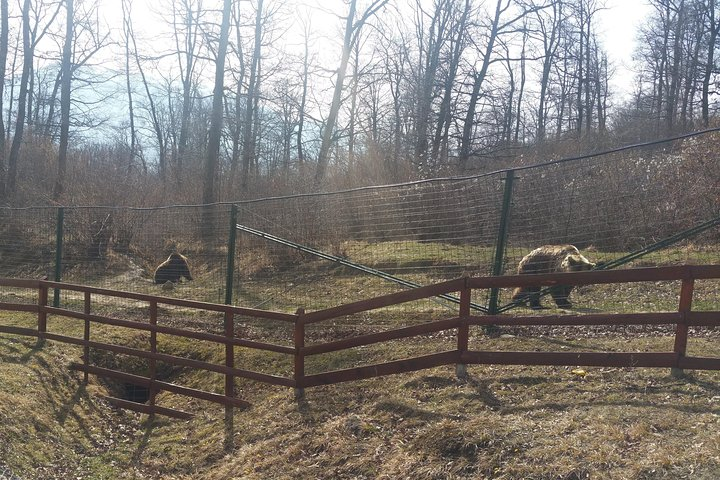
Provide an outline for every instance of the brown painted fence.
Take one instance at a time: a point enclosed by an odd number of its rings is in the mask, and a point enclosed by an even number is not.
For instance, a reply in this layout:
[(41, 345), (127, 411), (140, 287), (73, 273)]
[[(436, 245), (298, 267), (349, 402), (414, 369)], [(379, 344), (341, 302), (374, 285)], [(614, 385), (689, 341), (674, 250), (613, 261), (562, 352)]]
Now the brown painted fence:
[[(720, 327), (720, 311), (692, 311), (695, 280), (720, 279), (720, 265), (703, 266), (682, 266), (555, 274), (463, 278), (313, 312), (283, 313), (109, 290), (47, 281), (0, 279), (0, 286), (38, 290), (38, 304), (0, 303), (1, 310), (32, 312), (37, 313), (37, 328), (22, 328), (0, 325), (0, 332), (31, 336), (78, 345), (84, 348), (83, 362), (72, 367), (85, 373), (107, 377), (147, 387), (151, 397), (146, 405), (112, 398), (119, 405), (146, 413), (156, 413), (183, 417), (185, 413), (155, 405), (155, 394), (161, 390), (222, 404), (228, 409), (248, 406), (247, 402), (236, 397), (234, 383), (236, 377), (292, 388), (301, 396), (305, 388), (455, 364), (461, 374), (467, 364), (655, 367), (720, 370), (720, 358), (687, 357), (688, 327)], [(676, 311), (652, 313), (595, 314), (568, 314), (535, 316), (487, 315), (479, 316), (471, 314), (471, 297), (474, 290), (528, 286), (611, 284), (680, 280), (679, 303)], [(523, 352), (475, 351), (469, 349), (470, 328), (482, 326), (565, 325), (655, 325), (660, 324), (676, 325), (673, 351), (661, 353), (575, 352)], [(422, 324), (306, 346), (306, 326), (391, 306), (459, 292), (460, 302), (457, 315)], [(451, 350), (395, 361), (354, 368), (305, 375), (305, 359), (310, 356), (439, 332), (456, 329), (457, 347)], [(178, 306), (195, 311), (221, 313), (224, 318), (224, 335), (158, 325), (158, 307), (164, 305)], [(157, 333), (214, 342), (225, 347), (225, 363), (220, 365), (158, 352)], [(199, 369), (225, 375), (225, 390), (223, 394), (201, 391), (156, 379), (158, 362)], [(235, 364), (235, 346), (289, 355), (294, 359), (294, 372), (291, 378), (237, 368)], [(294, 331), (294, 345), (280, 345), (249, 340), (237, 336), (234, 319), (239, 316), (285, 322)], [(89, 340), (91, 325), (97, 323), (150, 332), (149, 348), (145, 350)], [(93, 299), (98, 296), (131, 299), (147, 305), (149, 313), (147, 321), (126, 320), (93, 314)], [(90, 348), (147, 359), (150, 374), (146, 377), (99, 367), (90, 363)], [(49, 332), (47, 326), (48, 315), (75, 318), (85, 323), (83, 339)], [(84, 299), (83, 313), (48, 305), (49, 289), (80, 292)]]

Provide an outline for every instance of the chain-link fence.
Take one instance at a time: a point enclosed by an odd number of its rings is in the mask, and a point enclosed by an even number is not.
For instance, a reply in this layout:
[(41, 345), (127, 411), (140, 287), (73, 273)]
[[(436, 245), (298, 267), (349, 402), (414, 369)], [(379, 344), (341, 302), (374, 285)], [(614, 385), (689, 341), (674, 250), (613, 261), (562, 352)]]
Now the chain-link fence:
[[(718, 228), (682, 235), (687, 230), (720, 216), (719, 176), (703, 162), (703, 142), (711, 140), (701, 136), (580, 159), (528, 166), (465, 178), (447, 178), (321, 194), (270, 198), (209, 206), (176, 206), (152, 209), (87, 207), (0, 209), (0, 276), (46, 278), (103, 287), (278, 310), (315, 309), (460, 276), (514, 273), (521, 257), (542, 244), (574, 244), (592, 260), (613, 260), (681, 234), (660, 252), (636, 258), (629, 266), (681, 263), (713, 263), (717, 261)], [(155, 284), (153, 270), (174, 251), (187, 256), (193, 278), (173, 285)], [(489, 298), (474, 298), (476, 305), (488, 305)], [(499, 303), (508, 302), (508, 292), (500, 292)]]

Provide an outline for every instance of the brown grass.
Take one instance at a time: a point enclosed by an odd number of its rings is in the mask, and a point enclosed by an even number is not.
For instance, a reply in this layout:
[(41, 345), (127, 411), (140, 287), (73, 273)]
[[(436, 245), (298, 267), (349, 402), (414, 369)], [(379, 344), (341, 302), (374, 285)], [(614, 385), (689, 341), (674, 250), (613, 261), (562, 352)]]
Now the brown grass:
[[(416, 373), (309, 389), (305, 401), (295, 402), (292, 390), (238, 380), (239, 395), (253, 404), (249, 410), (234, 412), (234, 451), (225, 454), (222, 407), (167, 394), (160, 395), (159, 403), (196, 413), (191, 421), (146, 417), (112, 408), (97, 396), (108, 388), (94, 380), (85, 388), (66, 366), (81, 353), (77, 349), (50, 342), (41, 348), (33, 340), (0, 335), (0, 353), (3, 381), (0, 393), (0, 460), (24, 478), (122, 478), (213, 479), (231, 478), (342, 479), (378, 478), (449, 479), (455, 478), (532, 479), (605, 478), (609, 479), (716, 478), (720, 475), (720, 373), (699, 371), (679, 379), (657, 369), (584, 368), (585, 374), (562, 367), (528, 367), (470, 366), (467, 381), (456, 380), (451, 366)], [(566, 331), (557, 336), (516, 334), (495, 338), (476, 336), (472, 343), (478, 347), (517, 350), (579, 350), (648, 351), (669, 346), (669, 337), (652, 335), (635, 338), (612, 335), (577, 336)], [(171, 380), (209, 390), (222, 388), (222, 377), (182, 371)], [(693, 338), (690, 346), (694, 354), (720, 356), (717, 337)], [(246, 367), (261, 369), (267, 358), (244, 350), (240, 356)], [(366, 357), (413, 354), (395, 344), (396, 352), (371, 351)], [(327, 358), (316, 362), (355, 362), (364, 355), (354, 354), (345, 358)], [(418, 344), (425, 349), (442, 344), (443, 339), (427, 338)], [(181, 343), (167, 345), (172, 351), (191, 351), (193, 344)], [(208, 350), (201, 354), (220, 359), (221, 352)], [(30, 321), (15, 317), (14, 323)]]

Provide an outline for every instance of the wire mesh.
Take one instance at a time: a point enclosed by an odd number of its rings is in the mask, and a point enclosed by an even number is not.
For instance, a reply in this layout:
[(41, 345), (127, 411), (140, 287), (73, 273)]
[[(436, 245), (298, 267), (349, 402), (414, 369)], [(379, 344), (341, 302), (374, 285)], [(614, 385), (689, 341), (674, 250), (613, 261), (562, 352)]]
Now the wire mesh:
[[(715, 263), (719, 252), (717, 224), (699, 233), (688, 230), (720, 215), (717, 184), (687, 152), (699, 152), (703, 141), (694, 137), (657, 146), (623, 150), (581, 159), (515, 168), (510, 210), (502, 212), (507, 174), (506, 170), (467, 178), (446, 178), (320, 194), (309, 194), (237, 202), (237, 229), (232, 273), (228, 271), (228, 245), (233, 227), (230, 204), (137, 209), (117, 207), (65, 207), (61, 223), (58, 208), (0, 209), (0, 276), (46, 278), (115, 289), (223, 303), (231, 286), (231, 302), (243, 306), (292, 312), (300, 308), (310, 311), (462, 276), (491, 275), (494, 265), (500, 265), (500, 273), (515, 273), (520, 259), (534, 248), (547, 244), (575, 244), (591, 261), (612, 261), (657, 244), (664, 248), (648, 250), (620, 267), (663, 265), (677, 263)], [(153, 271), (175, 251), (187, 257), (193, 277), (169, 285), (154, 282)], [(503, 258), (496, 262), (503, 212), (509, 220)], [(59, 301), (82, 308), (82, 300), (63, 290)], [(458, 311), (453, 299), (438, 299), (434, 305), (446, 311)], [(472, 301), (479, 306), (488, 304), (487, 292), (475, 292)], [(510, 291), (500, 292), (500, 305), (509, 301)], [(680, 233), (678, 238), (667, 244), (657, 243)], [(15, 291), (1, 290), (0, 295), (16, 295)]]

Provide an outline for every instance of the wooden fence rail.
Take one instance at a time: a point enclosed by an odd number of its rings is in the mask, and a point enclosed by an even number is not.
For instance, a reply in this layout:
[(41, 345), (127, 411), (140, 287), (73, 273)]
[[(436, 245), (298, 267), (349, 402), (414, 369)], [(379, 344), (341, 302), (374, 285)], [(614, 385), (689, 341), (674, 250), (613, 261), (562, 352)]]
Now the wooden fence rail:
[[(235, 396), (235, 378), (243, 378), (296, 389), (296, 396), (303, 396), (305, 388), (420, 370), (445, 365), (456, 365), (458, 375), (465, 375), (467, 365), (476, 364), (650, 367), (672, 368), (676, 374), (685, 369), (703, 369), (720, 370), (720, 358), (687, 357), (688, 327), (720, 327), (720, 311), (692, 311), (695, 280), (720, 279), (720, 265), (679, 266), (623, 270), (494, 277), (462, 278), (313, 312), (305, 312), (302, 308), (291, 314), (112, 290), (40, 280), (0, 279), (0, 287), (37, 290), (37, 304), (0, 303), (1, 310), (37, 313), (36, 329), (0, 325), (0, 332), (28, 336), (83, 346), (83, 361), (71, 366), (84, 373), (85, 382), (89, 374), (111, 378), (147, 388), (150, 392), (147, 404), (139, 404), (121, 399), (111, 399), (120, 406), (151, 414), (157, 413), (185, 418), (187, 413), (155, 405), (157, 391), (165, 391), (221, 404), (226, 407), (226, 422), (232, 422), (232, 408), (249, 406), (247, 402)], [(516, 315), (471, 315), (472, 291), (529, 286), (612, 284), (677, 280), (681, 283), (677, 310), (657, 313)], [(470, 350), (471, 327), (501, 326), (574, 325), (660, 325), (676, 325), (673, 351), (656, 353), (590, 352), (519, 352)], [(306, 326), (336, 320), (342, 317), (453, 293), (461, 295), (457, 315), (421, 324), (315, 344), (307, 344)], [(450, 330), (456, 330), (456, 349), (429, 353), (406, 359), (326, 372), (305, 374), (306, 357), (436, 333)], [(217, 373), (226, 377), (223, 393), (206, 392), (157, 379), (157, 362)], [(176, 306), (199, 312), (223, 313), (222, 333), (203, 332), (157, 324), (159, 306)], [(219, 364), (163, 353), (158, 350), (157, 334), (202, 340), (224, 346), (224, 362)], [(293, 327), (293, 345), (281, 345), (237, 337), (235, 326), (239, 316), (284, 322)], [(291, 378), (239, 368), (235, 362), (236, 346), (287, 355), (292, 358), (293, 374)], [(146, 322), (93, 314), (93, 301), (99, 296), (134, 300), (148, 305), (148, 317)], [(148, 350), (90, 340), (92, 324), (116, 326), (150, 333)], [(148, 361), (148, 376), (143, 376), (91, 365), (90, 349), (132, 356)], [(81, 320), (84, 326), (82, 339), (48, 331), (47, 320), (49, 315)], [(83, 312), (50, 306), (47, 300), (51, 291), (73, 291), (83, 294)]]

